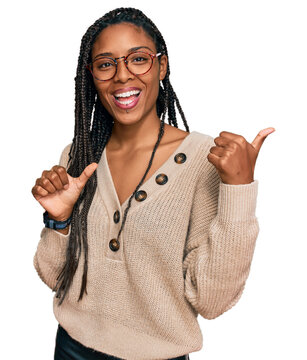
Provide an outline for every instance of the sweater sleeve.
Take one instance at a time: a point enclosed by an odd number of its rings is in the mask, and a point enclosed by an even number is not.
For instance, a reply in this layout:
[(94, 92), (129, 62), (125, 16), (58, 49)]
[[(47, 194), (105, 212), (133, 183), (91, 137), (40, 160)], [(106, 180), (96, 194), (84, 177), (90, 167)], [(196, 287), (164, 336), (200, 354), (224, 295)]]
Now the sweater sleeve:
[[(56, 230), (44, 227), (40, 234), (40, 240), (38, 243), (37, 248), (33, 260), (33, 264), (40, 278), (47, 286), (53, 290), (57, 281), (56, 279), (63, 266), (66, 259), (66, 250), (69, 240), (71, 229), (69, 226), (69, 231), (66, 235)], [(63, 150), (60, 158), (59, 165), (63, 166), (67, 169), (68, 155), (71, 145), (70, 143)]]
[(258, 219), (255, 215), (258, 186), (258, 179), (249, 184), (232, 185), (223, 183), (214, 165), (208, 161), (207, 156), (211, 147), (215, 145), (212, 136), (210, 143), (204, 152), (204, 168), (197, 182), (194, 199), (192, 207), (188, 233), (185, 249), (183, 265), (186, 298), (192, 306), (195, 312), (207, 319), (214, 319), (234, 306), (241, 297), (249, 274), (256, 241), (259, 231)]

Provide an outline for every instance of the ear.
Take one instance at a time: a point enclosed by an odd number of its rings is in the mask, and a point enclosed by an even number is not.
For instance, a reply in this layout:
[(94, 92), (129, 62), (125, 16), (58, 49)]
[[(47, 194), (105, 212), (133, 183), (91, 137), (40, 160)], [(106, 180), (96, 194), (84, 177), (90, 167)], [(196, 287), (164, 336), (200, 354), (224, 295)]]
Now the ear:
[(168, 60), (166, 55), (164, 54), (163, 54), (160, 59), (160, 69), (159, 80), (163, 80), (167, 72), (167, 66)]

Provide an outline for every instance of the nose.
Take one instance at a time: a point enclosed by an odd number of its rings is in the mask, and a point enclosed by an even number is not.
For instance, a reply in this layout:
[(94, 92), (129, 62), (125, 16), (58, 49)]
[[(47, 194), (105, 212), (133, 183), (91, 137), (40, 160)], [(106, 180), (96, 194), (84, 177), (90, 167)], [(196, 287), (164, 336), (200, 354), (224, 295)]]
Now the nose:
[(117, 71), (113, 79), (114, 81), (125, 82), (130, 78), (133, 79), (134, 77), (135, 76), (131, 73), (129, 71), (127, 68), (123, 58), (117, 60)]

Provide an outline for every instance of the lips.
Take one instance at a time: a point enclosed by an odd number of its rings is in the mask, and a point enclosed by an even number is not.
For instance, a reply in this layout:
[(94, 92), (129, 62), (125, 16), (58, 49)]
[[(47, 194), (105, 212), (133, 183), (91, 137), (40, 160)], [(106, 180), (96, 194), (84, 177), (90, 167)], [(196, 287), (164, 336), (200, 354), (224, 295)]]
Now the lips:
[(125, 88), (118, 89), (112, 94), (115, 96), (116, 96), (123, 93), (135, 90), (137, 90), (141, 91), (141, 89), (136, 87), (129, 87)]
[(112, 98), (113, 101), (116, 106), (122, 109), (130, 109), (134, 108), (137, 104), (141, 96), (142, 90), (138, 88), (134, 87), (131, 87), (127, 88), (119, 89), (113, 93)]

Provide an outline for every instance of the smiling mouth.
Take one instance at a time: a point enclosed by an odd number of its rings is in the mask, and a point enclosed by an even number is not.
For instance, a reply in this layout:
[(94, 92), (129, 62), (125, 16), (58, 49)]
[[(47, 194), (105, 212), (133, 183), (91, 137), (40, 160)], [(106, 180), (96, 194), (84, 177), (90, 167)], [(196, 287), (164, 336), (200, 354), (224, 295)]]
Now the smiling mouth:
[(140, 90), (134, 90), (132, 91), (120, 94), (119, 95), (119, 96), (112, 95), (113, 100), (115, 104), (116, 105), (120, 108), (125, 109), (130, 109), (134, 107), (138, 103), (140, 96), (140, 94), (143, 92)]

